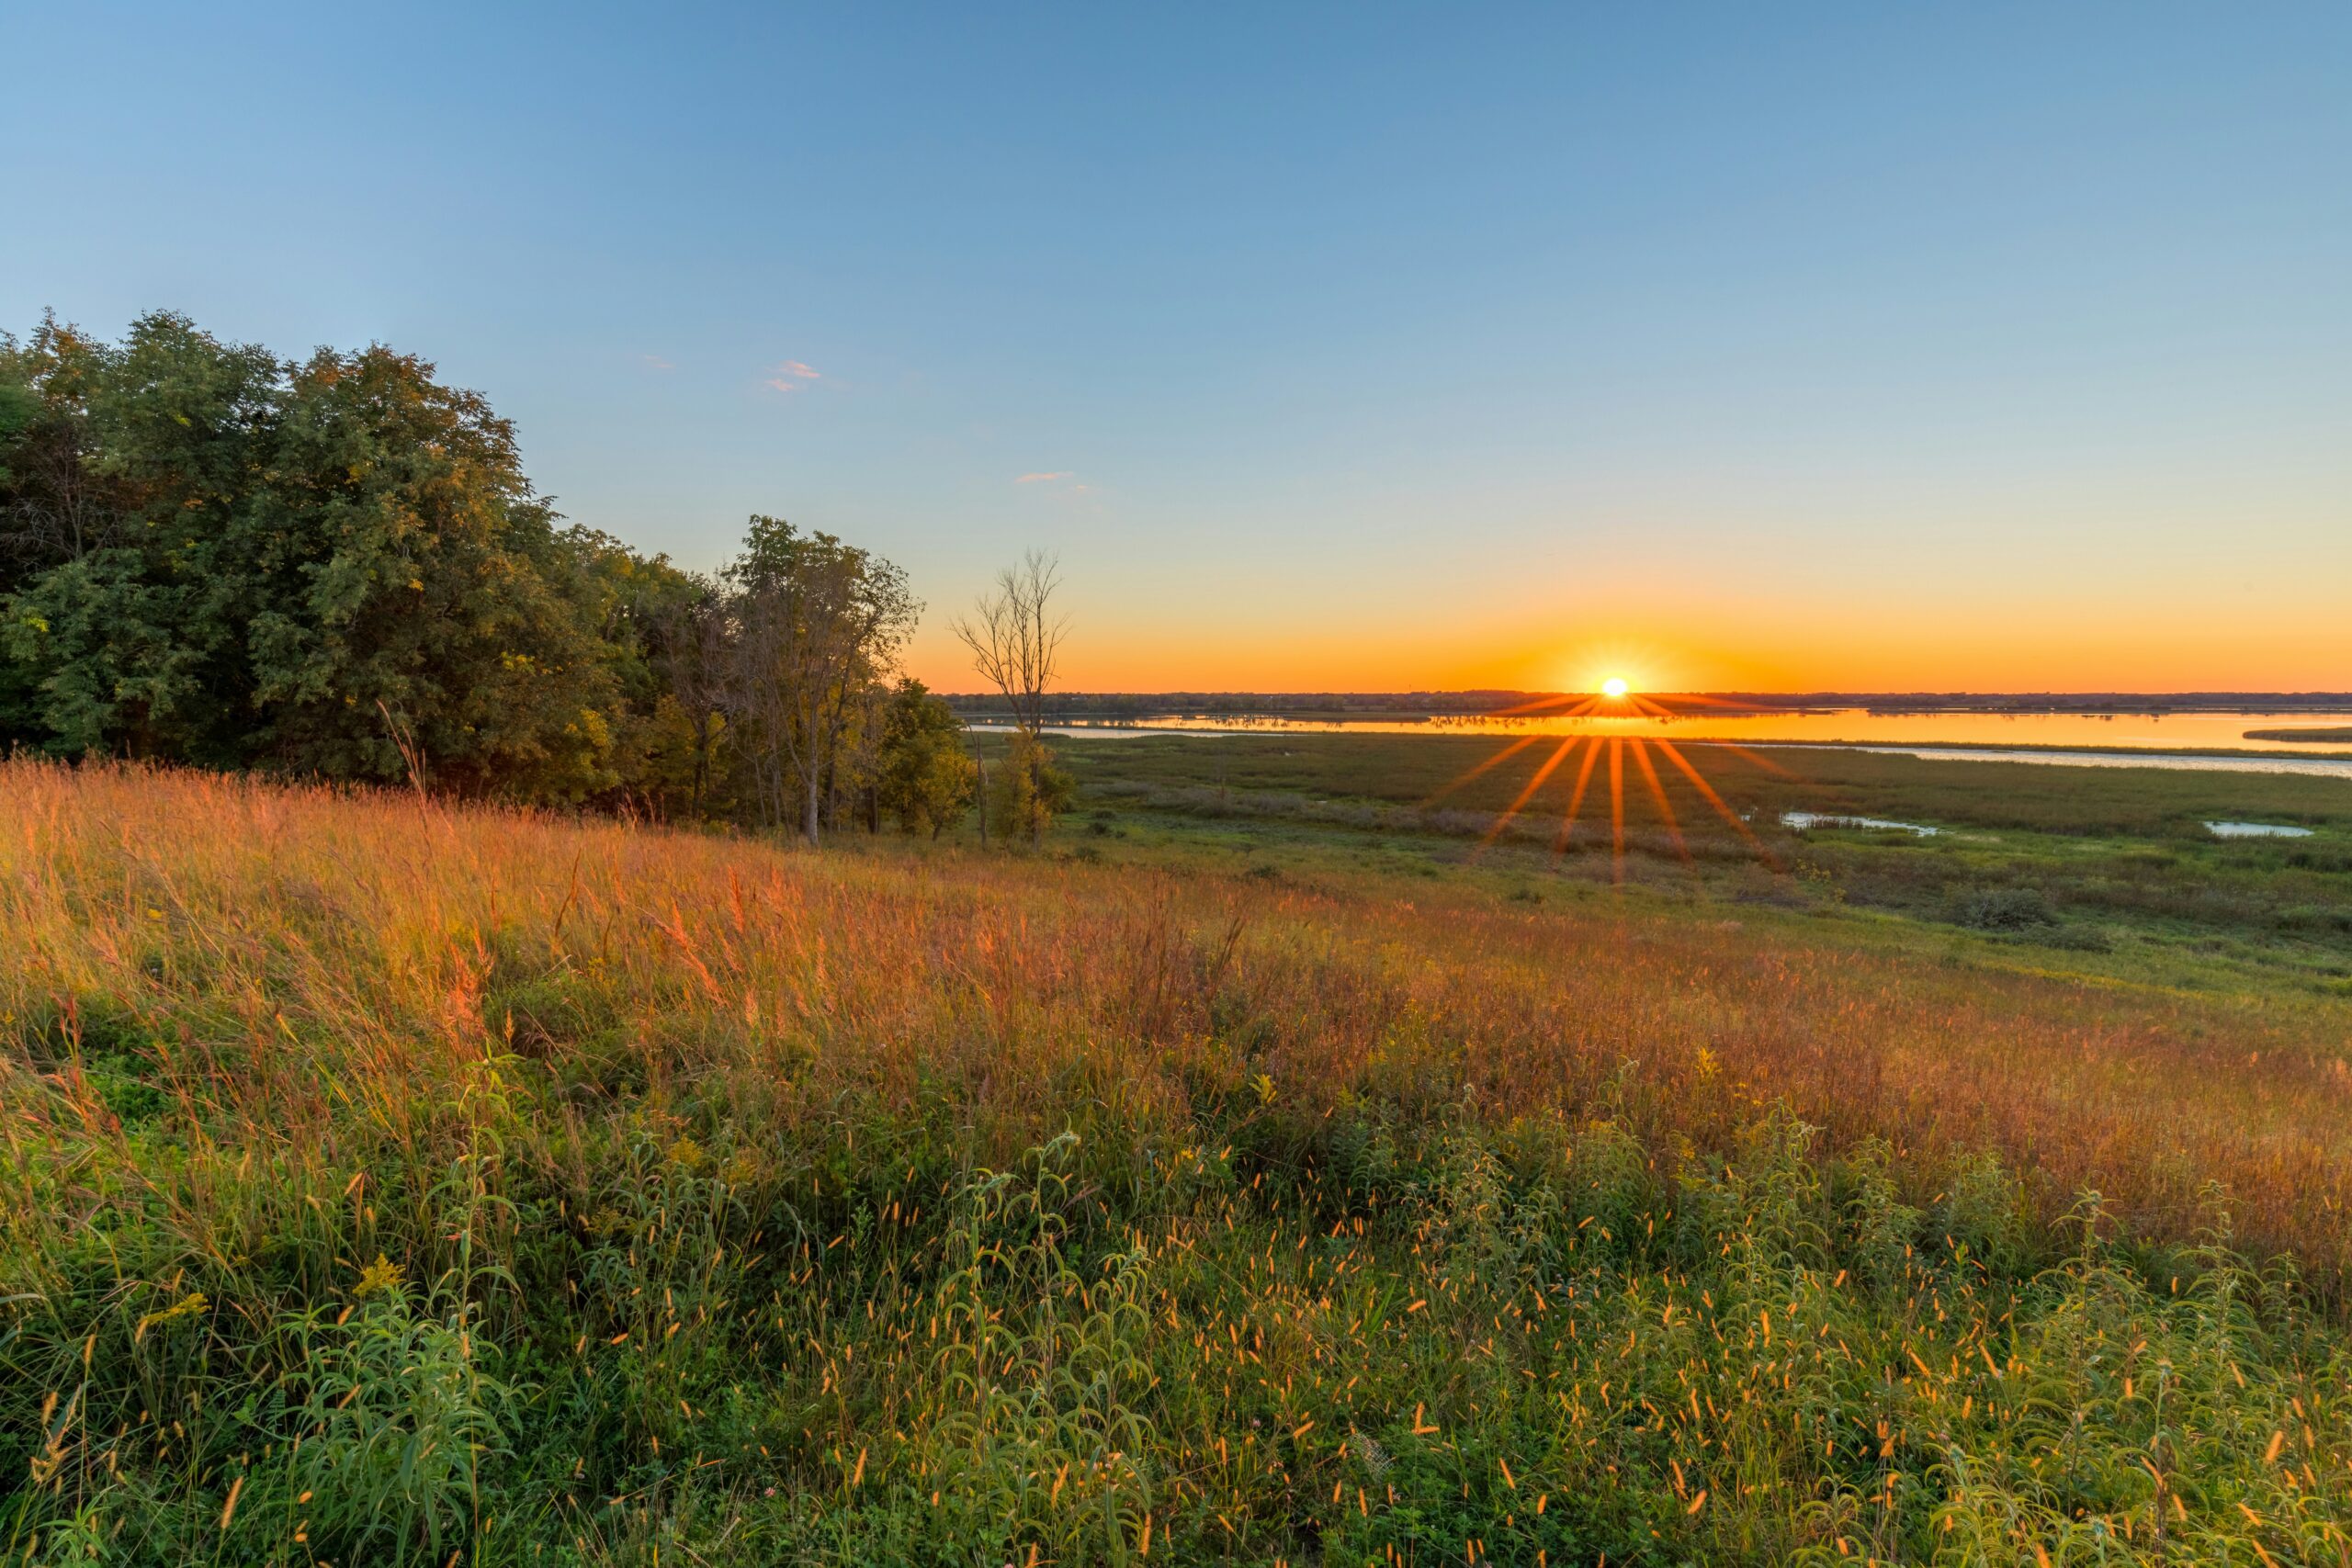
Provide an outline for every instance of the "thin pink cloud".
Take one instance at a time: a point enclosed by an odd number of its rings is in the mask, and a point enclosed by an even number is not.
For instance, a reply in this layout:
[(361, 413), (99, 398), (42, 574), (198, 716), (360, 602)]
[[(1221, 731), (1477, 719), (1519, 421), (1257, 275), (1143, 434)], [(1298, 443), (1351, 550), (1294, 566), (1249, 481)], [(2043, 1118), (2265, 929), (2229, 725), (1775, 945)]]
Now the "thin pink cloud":
[(803, 383), (821, 378), (820, 373), (804, 362), (797, 360), (787, 360), (775, 367), (775, 374), (763, 383), (768, 387), (779, 392), (789, 393), (803, 389)]
[(1074, 478), (1074, 471), (1034, 471), (1021, 475), (1013, 481), (1019, 484), (1031, 484), (1064, 481)]

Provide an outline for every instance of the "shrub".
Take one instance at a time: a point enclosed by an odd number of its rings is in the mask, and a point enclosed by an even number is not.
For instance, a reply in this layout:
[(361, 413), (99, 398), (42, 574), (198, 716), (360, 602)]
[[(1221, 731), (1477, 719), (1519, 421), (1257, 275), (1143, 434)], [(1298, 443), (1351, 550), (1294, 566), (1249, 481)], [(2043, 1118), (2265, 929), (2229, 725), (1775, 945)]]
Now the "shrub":
[(1975, 930), (1997, 932), (2027, 931), (2055, 925), (2058, 917), (2044, 896), (2037, 888), (1977, 888), (1962, 894), (1952, 901), (1951, 917), (1956, 923)]

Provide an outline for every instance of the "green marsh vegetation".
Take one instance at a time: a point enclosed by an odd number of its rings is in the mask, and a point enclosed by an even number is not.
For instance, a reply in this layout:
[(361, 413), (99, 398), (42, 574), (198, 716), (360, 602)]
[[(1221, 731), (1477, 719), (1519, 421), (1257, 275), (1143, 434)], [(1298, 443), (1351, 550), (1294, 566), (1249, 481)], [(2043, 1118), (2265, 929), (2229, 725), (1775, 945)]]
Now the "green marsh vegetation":
[[(1639, 898), (1726, 906), (1724, 914), (1767, 919), (1778, 912), (1875, 922), (1879, 936), (1933, 952), (1955, 933), (1986, 933), (2012, 942), (2018, 962), (2063, 962), (2131, 978), (2203, 987), (2250, 985), (2278, 997), (2352, 993), (2352, 781), (2319, 776), (1926, 759), (1812, 747), (1757, 750), (1690, 745), (1680, 750), (1741, 822), (1736, 829), (1671, 765), (1656, 767), (1672, 828), (1630, 766), (1624, 789), (1626, 886)], [(1307, 736), (1137, 737), (1059, 741), (1088, 807), (1136, 843), (1162, 843), (1177, 857), (1208, 846), (1309, 875), (1343, 876), (1359, 868), (1473, 880), (1572, 900), (1616, 882), (1606, 776), (1598, 769), (1564, 852), (1558, 835), (1578, 770), (1569, 762), (1497, 829), (1556, 741), (1543, 739), (1480, 773), (1511, 743), (1488, 738)], [(2216, 839), (2205, 823), (2241, 818), (2310, 828), (2309, 838)], [(1789, 811), (1935, 827), (1933, 836), (1834, 823), (1800, 832), (1781, 825)]]

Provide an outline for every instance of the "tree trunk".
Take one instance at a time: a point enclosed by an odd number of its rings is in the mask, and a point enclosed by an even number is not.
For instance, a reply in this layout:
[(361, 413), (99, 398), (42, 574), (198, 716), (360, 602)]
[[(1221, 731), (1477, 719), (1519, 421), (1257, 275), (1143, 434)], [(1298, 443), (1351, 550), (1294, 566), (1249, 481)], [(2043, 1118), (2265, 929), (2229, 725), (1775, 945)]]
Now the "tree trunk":
[(1042, 737), (1036, 728), (1030, 731), (1027, 765), (1030, 770), (1030, 786), (1029, 833), (1032, 849), (1041, 846), (1045, 811), (1042, 794), (1045, 760)]
[(705, 709), (697, 720), (694, 732), (695, 750), (692, 786), (692, 807), (695, 818), (699, 820), (704, 817), (704, 803), (708, 779), (713, 715)]
[(988, 789), (984, 753), (981, 750), (981, 742), (976, 733), (975, 738), (975, 756), (977, 781), (977, 799), (980, 846), (984, 851), (988, 845)]
[(820, 785), (818, 771), (814, 767), (805, 770), (806, 790), (804, 818), (804, 832), (808, 843), (813, 847), (820, 844)]

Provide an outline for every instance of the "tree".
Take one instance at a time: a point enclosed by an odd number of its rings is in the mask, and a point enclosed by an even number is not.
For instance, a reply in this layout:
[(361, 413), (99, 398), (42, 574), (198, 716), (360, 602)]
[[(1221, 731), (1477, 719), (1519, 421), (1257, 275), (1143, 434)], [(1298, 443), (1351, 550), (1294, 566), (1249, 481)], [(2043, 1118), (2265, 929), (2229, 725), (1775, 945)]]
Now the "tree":
[(640, 773), (664, 796), (684, 795), (681, 804), (692, 816), (702, 817), (724, 804), (718, 796), (726, 775), (727, 709), (729, 702), (734, 629), (729, 596), (720, 584), (706, 576), (688, 576), (682, 591), (662, 598), (647, 617), (648, 658), (658, 693), (649, 727)]
[(839, 786), (842, 742), (868, 692), (891, 669), (911, 631), (920, 608), (898, 566), (823, 533), (802, 534), (783, 519), (756, 514), (751, 520), (744, 553), (721, 574), (731, 594), (734, 647), (727, 711), (743, 737), (761, 813), (772, 824), (787, 820), (796, 796), (803, 836), (817, 844), (828, 799)]
[(476, 393), (442, 385), (430, 363), (380, 345), (287, 362), (256, 346), (219, 342), (182, 315), (155, 311), (110, 344), (47, 318), (28, 342), (0, 334), (0, 744), (356, 780), (417, 780), (435, 789), (702, 816), (740, 803), (770, 824), (796, 820), (812, 841), (846, 800), (876, 811), (891, 672), (919, 610), (897, 566), (832, 537), (755, 516), (741, 558), (715, 580), (697, 577), (596, 531), (566, 525), (523, 472), (514, 429)]
[(613, 727), (611, 766), (616, 781), (609, 801), (661, 818), (705, 816), (717, 801), (725, 728), (719, 710), (718, 669), (726, 655), (724, 619), (710, 579), (677, 569), (662, 555), (647, 558), (604, 534), (575, 527), (568, 535), (581, 552), (591, 588), (593, 621), (606, 647), (619, 697)]
[(1053, 679), (1068, 621), (1054, 615), (1050, 603), (1060, 585), (1057, 558), (1032, 549), (1017, 565), (1000, 570), (993, 589), (976, 599), (974, 615), (951, 621), (951, 628), (972, 653), (975, 670), (1004, 696), (1017, 729), (1036, 737), (1044, 724), (1046, 697)]
[(610, 597), (595, 569), (610, 540), (557, 530), (555, 515), (521, 471), (512, 427), (476, 394), (438, 386), (425, 362), (378, 347), (347, 355), (323, 349), (290, 376), (274, 482), (256, 509), (250, 557), (269, 588), (249, 630), (257, 703), (271, 714), (267, 744), (278, 763), (302, 771), (387, 778), (400, 772), (381, 715), (410, 728), (440, 784), (464, 791), (577, 800), (611, 786), (612, 725), (619, 705), (615, 649), (601, 626)]
[(10, 717), (16, 737), (71, 754), (99, 750), (238, 767), (255, 760), (250, 705), (254, 682), (239, 633), (253, 613), (254, 587), (244, 520), (271, 468), (282, 367), (261, 348), (220, 344), (181, 316), (155, 312), (134, 322), (122, 345), (105, 345), (49, 319), (28, 345), (0, 344), (0, 355), (19, 389), (15, 432), (0, 462), (10, 473), (0, 508), (8, 572), (5, 654), (17, 666), (21, 705)]
[(960, 820), (976, 796), (977, 766), (962, 748), (963, 723), (946, 703), (930, 694), (923, 683), (910, 677), (900, 680), (883, 710), (876, 783), (879, 807), (890, 813), (907, 833), (927, 833), (933, 839)]
[(1041, 740), (1025, 730), (1015, 729), (1011, 736), (1006, 760), (987, 796), (986, 814), (1007, 839), (1023, 837), (1035, 845), (1055, 817), (1068, 808), (1075, 793), (1075, 781), (1068, 772), (1054, 765), (1050, 752)]
[(950, 626), (972, 654), (975, 670), (1002, 694), (1013, 716), (1014, 744), (1006, 766), (1016, 774), (989, 794), (993, 815), (1037, 843), (1054, 814), (1065, 806), (1069, 793), (1052, 770), (1050, 754), (1042, 739), (1046, 700), (1068, 624), (1055, 614), (1051, 603), (1060, 585), (1057, 558), (1034, 548), (1016, 565), (1000, 570), (993, 589), (977, 599), (973, 616), (954, 620)]
[(476, 394), (438, 384), (430, 363), (379, 346), (350, 354), (322, 349), (300, 365), (204, 334), (184, 315), (142, 316), (115, 346), (48, 321), (28, 344), (0, 343), (0, 737), (70, 755), (101, 752), (361, 779), (397, 780), (419, 763), (439, 788), (580, 801), (610, 788), (623, 650), (607, 639), (616, 542), (567, 530), (522, 473), (512, 428)]

